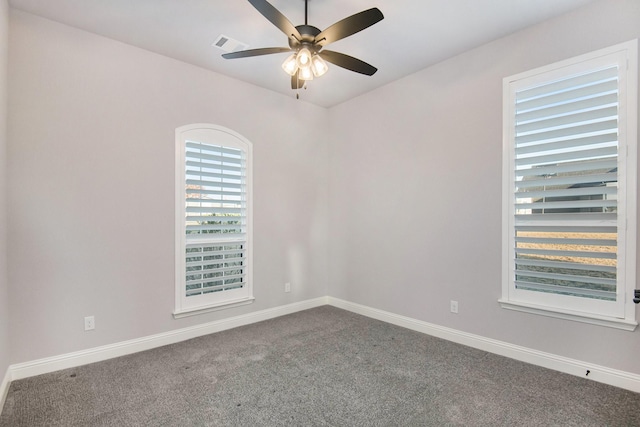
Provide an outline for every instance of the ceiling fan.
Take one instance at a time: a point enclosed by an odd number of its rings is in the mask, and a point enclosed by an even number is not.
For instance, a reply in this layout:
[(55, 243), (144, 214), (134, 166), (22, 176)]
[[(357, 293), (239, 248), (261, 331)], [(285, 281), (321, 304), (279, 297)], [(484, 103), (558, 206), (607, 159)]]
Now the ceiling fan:
[(248, 0), (257, 10), (288, 37), (289, 48), (283, 47), (260, 48), (228, 53), (221, 55), (226, 59), (242, 58), (287, 52), (293, 52), (285, 61), (281, 67), (291, 76), (291, 89), (298, 89), (304, 86), (305, 82), (322, 75), (327, 71), (328, 67), (324, 60), (345, 69), (370, 76), (378, 70), (374, 66), (348, 55), (333, 51), (323, 49), (326, 45), (347, 37), (371, 26), (384, 18), (382, 12), (377, 8), (372, 8), (355, 14), (335, 23), (322, 31), (316, 27), (308, 25), (308, 0), (305, 0), (305, 25), (294, 26), (281, 12), (265, 0)]

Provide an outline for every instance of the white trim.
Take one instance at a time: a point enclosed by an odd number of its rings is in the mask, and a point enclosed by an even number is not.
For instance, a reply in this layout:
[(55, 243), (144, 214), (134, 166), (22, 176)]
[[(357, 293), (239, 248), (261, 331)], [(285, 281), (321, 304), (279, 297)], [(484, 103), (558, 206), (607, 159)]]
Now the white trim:
[(188, 309), (183, 310), (179, 312), (174, 312), (172, 316), (176, 319), (198, 315), (220, 310), (237, 307), (250, 304), (254, 302), (255, 298), (251, 297), (246, 297), (242, 299), (237, 301), (224, 302), (214, 305), (208, 305), (201, 308), (196, 307)]
[[(640, 375), (614, 369), (531, 349), (437, 325), (357, 304), (331, 297), (327, 297), (330, 305), (372, 318), (457, 343), (506, 357), (546, 368), (596, 381), (640, 393)], [(589, 376), (585, 376), (588, 369), (590, 371)]]
[(637, 184), (638, 176), (638, 57), (638, 39), (628, 41), (627, 71), (624, 84), (627, 88), (625, 94), (627, 98), (625, 104), (627, 111), (626, 115), (631, 119), (625, 121), (627, 127), (621, 131), (626, 134), (625, 139), (627, 143), (625, 155), (627, 164), (625, 193), (627, 219), (625, 223), (626, 231), (626, 237), (624, 250), (626, 255), (625, 288), (627, 292), (625, 306), (625, 317), (629, 318), (628, 313), (633, 313), (632, 320), (637, 320), (635, 317), (636, 307), (631, 296), (637, 282), (637, 275), (636, 266), (637, 252), (638, 202), (637, 198), (638, 190)]
[(12, 376), (11, 367), (9, 366), (6, 371), (5, 375), (0, 383), (0, 414), (2, 413), (11, 382)]
[(629, 331), (634, 331), (639, 324), (635, 321), (629, 321), (625, 319), (611, 318), (602, 316), (598, 316), (590, 314), (586, 315), (568, 310), (564, 310), (555, 308), (551, 310), (546, 307), (532, 304), (514, 301), (510, 301), (499, 299), (498, 301), (502, 308), (532, 314), (542, 315), (562, 319), (601, 326), (604, 326)]
[(588, 379), (640, 393), (640, 375), (610, 368), (531, 349), (437, 325), (332, 297), (326, 296), (217, 321), (133, 340), (10, 366), (0, 387), (0, 398), (6, 395), (11, 381), (114, 358), (234, 328), (325, 305), (329, 305), (432, 336), (524, 362), (576, 376), (585, 377), (586, 371), (590, 371)]
[(299, 302), (264, 310), (180, 329), (127, 341), (122, 342), (28, 362), (11, 365), (9, 369), (12, 380), (16, 380), (105, 360), (176, 343), (190, 339), (250, 324), (313, 308), (327, 304), (327, 296)]

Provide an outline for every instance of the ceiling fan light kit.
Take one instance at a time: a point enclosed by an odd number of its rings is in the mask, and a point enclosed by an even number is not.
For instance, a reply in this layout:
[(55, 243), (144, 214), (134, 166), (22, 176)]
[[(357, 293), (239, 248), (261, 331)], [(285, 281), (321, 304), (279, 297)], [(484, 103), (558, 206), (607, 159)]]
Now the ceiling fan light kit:
[(328, 66), (324, 60), (317, 54), (311, 55), (308, 49), (304, 48), (298, 52), (291, 55), (286, 59), (282, 65), (284, 71), (291, 76), (295, 76), (299, 69), (300, 70), (299, 77), (302, 80), (312, 80), (314, 76), (319, 77), (325, 74), (328, 70)]
[(377, 8), (372, 8), (350, 16), (333, 24), (323, 31), (313, 26), (307, 24), (308, 0), (305, 0), (305, 24), (295, 26), (278, 10), (265, 0), (248, 0), (258, 11), (288, 37), (289, 48), (262, 48), (245, 50), (223, 54), (223, 58), (228, 59), (243, 58), (277, 53), (292, 52), (287, 58), (282, 65), (283, 70), (291, 76), (291, 88), (296, 90), (315, 77), (320, 77), (328, 71), (328, 62), (345, 69), (369, 76), (373, 75), (378, 69), (369, 64), (356, 58), (335, 51), (323, 50), (324, 46), (354, 34), (378, 22), (384, 18), (382, 12)]

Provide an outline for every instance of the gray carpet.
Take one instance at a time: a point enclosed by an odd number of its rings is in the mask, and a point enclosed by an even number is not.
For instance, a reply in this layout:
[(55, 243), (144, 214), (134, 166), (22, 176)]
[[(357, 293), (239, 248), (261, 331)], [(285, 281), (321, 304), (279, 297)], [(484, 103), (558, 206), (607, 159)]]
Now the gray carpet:
[(640, 394), (548, 370), (445, 341), (328, 306), (318, 308), (132, 355), (13, 382), (0, 419), (0, 426), (325, 426), (640, 426)]

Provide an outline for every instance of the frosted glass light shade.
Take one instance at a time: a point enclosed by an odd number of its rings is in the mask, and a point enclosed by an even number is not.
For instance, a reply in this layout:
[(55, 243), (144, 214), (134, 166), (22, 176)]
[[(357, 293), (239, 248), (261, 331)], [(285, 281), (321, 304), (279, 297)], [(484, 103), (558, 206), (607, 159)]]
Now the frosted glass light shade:
[(311, 62), (311, 52), (306, 48), (301, 48), (297, 55), (297, 64), (300, 68), (309, 66)]
[(298, 69), (297, 61), (296, 60), (296, 55), (295, 53), (291, 55), (283, 62), (282, 67), (285, 72), (290, 75), (293, 76), (295, 75)]
[(314, 75), (311, 66), (308, 66), (304, 67), (300, 67), (299, 72), (299, 78), (302, 80), (308, 81), (309, 80), (313, 80)]
[(326, 63), (320, 56), (316, 54), (312, 58), (312, 66), (311, 66), (313, 73), (316, 77), (319, 77), (323, 75), (328, 71), (328, 67)]

